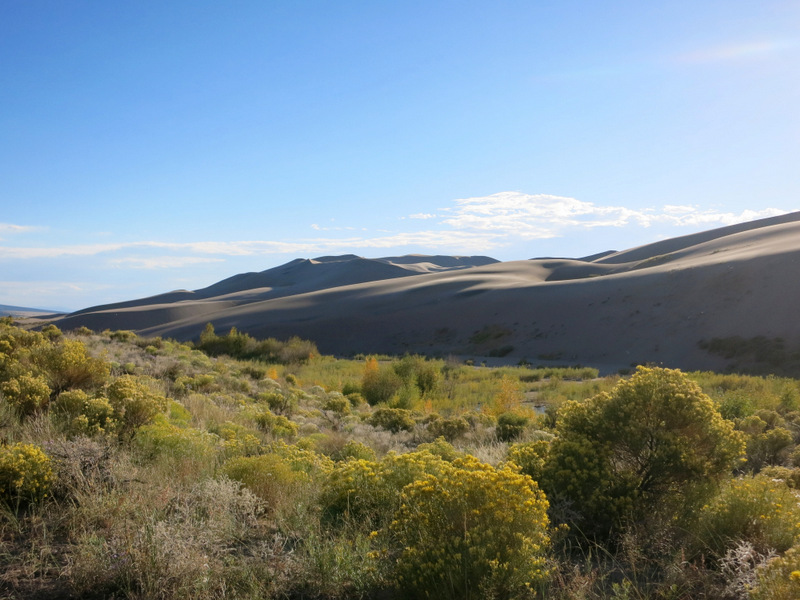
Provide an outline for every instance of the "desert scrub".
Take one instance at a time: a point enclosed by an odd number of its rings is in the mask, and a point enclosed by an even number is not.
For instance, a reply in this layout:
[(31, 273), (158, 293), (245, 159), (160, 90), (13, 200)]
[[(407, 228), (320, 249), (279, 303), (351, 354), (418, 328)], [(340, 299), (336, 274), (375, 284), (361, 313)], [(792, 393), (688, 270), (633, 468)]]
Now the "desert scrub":
[(392, 408), (384, 407), (376, 410), (368, 419), (368, 424), (396, 433), (403, 431), (411, 431), (416, 424), (411, 411), (403, 408)]
[(276, 437), (290, 438), (295, 437), (298, 433), (298, 425), (294, 422), (283, 416), (274, 414), (269, 409), (265, 408), (252, 417), (259, 429), (264, 432)]
[(53, 481), (53, 472), (49, 456), (39, 447), (35, 445), (22, 443), (16, 443), (9, 446), (0, 447), (0, 500), (10, 506), (33, 503), (43, 500), (49, 494)]
[(234, 481), (238, 482), (263, 501), (266, 508), (273, 513), (288, 507), (299, 493), (312, 481), (309, 475), (278, 454), (270, 453), (257, 456), (239, 457), (228, 460), (223, 466), (221, 470), (222, 475)]
[[(256, 567), (266, 559), (249, 538), (257, 531), (257, 519), (261, 511), (261, 502), (237, 483), (223, 478), (199, 482), (186, 493), (166, 495), (168, 510), (163, 514), (153, 514), (143, 518), (133, 526), (120, 527), (104, 533), (88, 532), (78, 535), (69, 570), (75, 590), (82, 595), (90, 596), (165, 599), (197, 599), (232, 597), (269, 597), (270, 577), (267, 569)], [(245, 552), (231, 553), (232, 547), (247, 548)]]
[(748, 541), (762, 554), (770, 550), (783, 552), (792, 546), (800, 532), (800, 506), (796, 495), (784, 482), (763, 476), (735, 478), (710, 502), (702, 508), (696, 529), (701, 551), (718, 556), (724, 555), (726, 550), (740, 540)]
[(547, 500), (536, 484), (529, 477), (509, 468), (496, 469), (470, 456), (443, 465), (438, 476), (427, 475), (403, 488), (400, 506), (390, 526), (400, 553), (396, 567), (397, 584), (402, 594), (414, 598), (517, 598), (544, 582), (547, 576), (545, 554), (549, 546)]
[(180, 427), (168, 422), (164, 417), (160, 416), (153, 423), (140, 427), (133, 440), (133, 444), (143, 458), (151, 461), (161, 457), (173, 460), (191, 459), (200, 463), (213, 460), (218, 449), (219, 440), (217, 436), (206, 431), (190, 427)]

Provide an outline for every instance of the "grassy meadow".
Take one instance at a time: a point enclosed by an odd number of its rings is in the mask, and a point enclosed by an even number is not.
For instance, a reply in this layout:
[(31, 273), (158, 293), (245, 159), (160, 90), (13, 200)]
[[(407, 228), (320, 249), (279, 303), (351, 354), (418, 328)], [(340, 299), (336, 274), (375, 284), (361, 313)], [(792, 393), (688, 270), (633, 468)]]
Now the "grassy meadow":
[(7, 318), (0, 321), (0, 598), (273, 598), (277, 599), (416, 598), (688, 599), (693, 598), (784, 600), (800, 598), (800, 383), (794, 379), (641, 367), (630, 373), (600, 378), (592, 368), (478, 367), (453, 359), (363, 356), (345, 360), (320, 355), (311, 341), (256, 340), (234, 330), (220, 335), (209, 326), (194, 344), (142, 338), (128, 331), (27, 331)]

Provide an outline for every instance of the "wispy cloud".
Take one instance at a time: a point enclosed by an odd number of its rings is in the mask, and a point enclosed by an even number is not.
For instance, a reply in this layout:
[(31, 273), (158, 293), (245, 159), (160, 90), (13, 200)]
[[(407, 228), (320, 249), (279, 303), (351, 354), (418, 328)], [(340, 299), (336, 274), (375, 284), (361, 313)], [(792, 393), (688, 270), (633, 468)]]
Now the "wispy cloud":
[(36, 226), (29, 226), (6, 223), (0, 223), (0, 240), (4, 240), (3, 236), (7, 234), (10, 235), (21, 234), (39, 231), (43, 230), (44, 228)]
[[(144, 269), (176, 269), (198, 264), (222, 262), (227, 258), (278, 255), (308, 256), (341, 252), (410, 248), (420, 252), (426, 249), (451, 252), (484, 252), (514, 243), (563, 237), (601, 228), (649, 227), (658, 225), (676, 228), (692, 228), (721, 226), (782, 214), (788, 211), (776, 208), (730, 212), (690, 205), (669, 205), (639, 209), (613, 205), (601, 205), (568, 197), (507, 191), (486, 196), (458, 199), (433, 214), (421, 213), (415, 217), (426, 222), (425, 230), (415, 232), (407, 219), (399, 220), (410, 225), (399, 230), (375, 232), (368, 236), (360, 229), (357, 235), (314, 237), (287, 242), (279, 240), (200, 241), (179, 243), (155, 241), (28, 247), (0, 246), (0, 260), (47, 259), (78, 257), (97, 257), (110, 267)], [(337, 231), (353, 229), (335, 227)], [(318, 226), (317, 231), (327, 230)]]
[(775, 208), (767, 208), (760, 210), (746, 210), (740, 213), (725, 212), (688, 205), (668, 205), (658, 208), (634, 209), (621, 206), (603, 206), (573, 198), (541, 194), (533, 195), (516, 192), (502, 192), (488, 196), (455, 200), (455, 207), (446, 210), (453, 215), (443, 219), (444, 223), (457, 230), (494, 233), (499, 236), (510, 236), (526, 239), (544, 239), (558, 237), (571, 230), (590, 229), (601, 227), (624, 227), (634, 225), (646, 228), (656, 224), (664, 224), (678, 227), (728, 225), (783, 214), (788, 211)]
[(111, 260), (109, 264), (119, 267), (128, 267), (138, 269), (154, 269), (181, 268), (198, 264), (226, 262), (221, 258), (200, 257), (184, 256), (159, 256), (155, 257), (128, 257)]
[(24, 233), (34, 231), (41, 229), (41, 228), (33, 226), (26, 226), (7, 223), (0, 223), (0, 233)]
[(418, 213), (407, 216), (409, 219), (424, 220), (433, 219), (431, 218), (436, 218), (437, 215), (430, 213)]

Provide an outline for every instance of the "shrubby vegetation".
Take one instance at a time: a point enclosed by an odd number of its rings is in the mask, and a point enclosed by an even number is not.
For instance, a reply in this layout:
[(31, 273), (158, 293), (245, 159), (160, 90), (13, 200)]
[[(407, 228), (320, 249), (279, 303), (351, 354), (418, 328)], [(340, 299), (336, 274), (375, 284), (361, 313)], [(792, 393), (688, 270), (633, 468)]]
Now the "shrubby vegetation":
[(582, 599), (797, 598), (800, 587), (800, 387), (794, 379), (640, 368), (628, 375), (599, 378), (593, 369), (488, 368), (417, 356), (338, 359), (319, 355), (310, 341), (259, 341), (234, 329), (220, 336), (209, 326), (194, 345), (158, 338), (144, 339), (129, 331), (27, 331), (0, 319), (0, 596), (9, 597), (224, 598), (527, 598)]

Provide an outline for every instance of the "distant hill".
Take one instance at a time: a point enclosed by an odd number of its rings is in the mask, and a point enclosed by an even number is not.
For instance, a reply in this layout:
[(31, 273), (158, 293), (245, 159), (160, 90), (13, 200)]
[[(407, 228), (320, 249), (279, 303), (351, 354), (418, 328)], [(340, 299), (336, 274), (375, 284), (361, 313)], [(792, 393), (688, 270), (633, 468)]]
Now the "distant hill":
[(412, 256), (368, 259), (352, 255), (296, 260), (267, 271), (237, 275), (200, 290), (172, 292), (149, 298), (86, 309), (59, 319), (58, 326), (67, 329), (83, 325), (96, 329), (132, 329), (143, 335), (195, 339), (208, 321), (221, 333), (234, 326), (257, 337), (287, 337), (295, 335), (314, 340), (324, 353), (415, 353), (468, 356), (488, 360), (579, 363), (612, 370), (647, 362), (689, 369), (755, 368), (776, 371), (800, 365), (800, 212), (661, 241), (624, 251), (599, 253), (582, 259), (550, 258), (502, 262), (486, 257)]
[(60, 314), (56, 311), (25, 307), (5, 305), (0, 305), (0, 316), (30, 317), (47, 315)]

